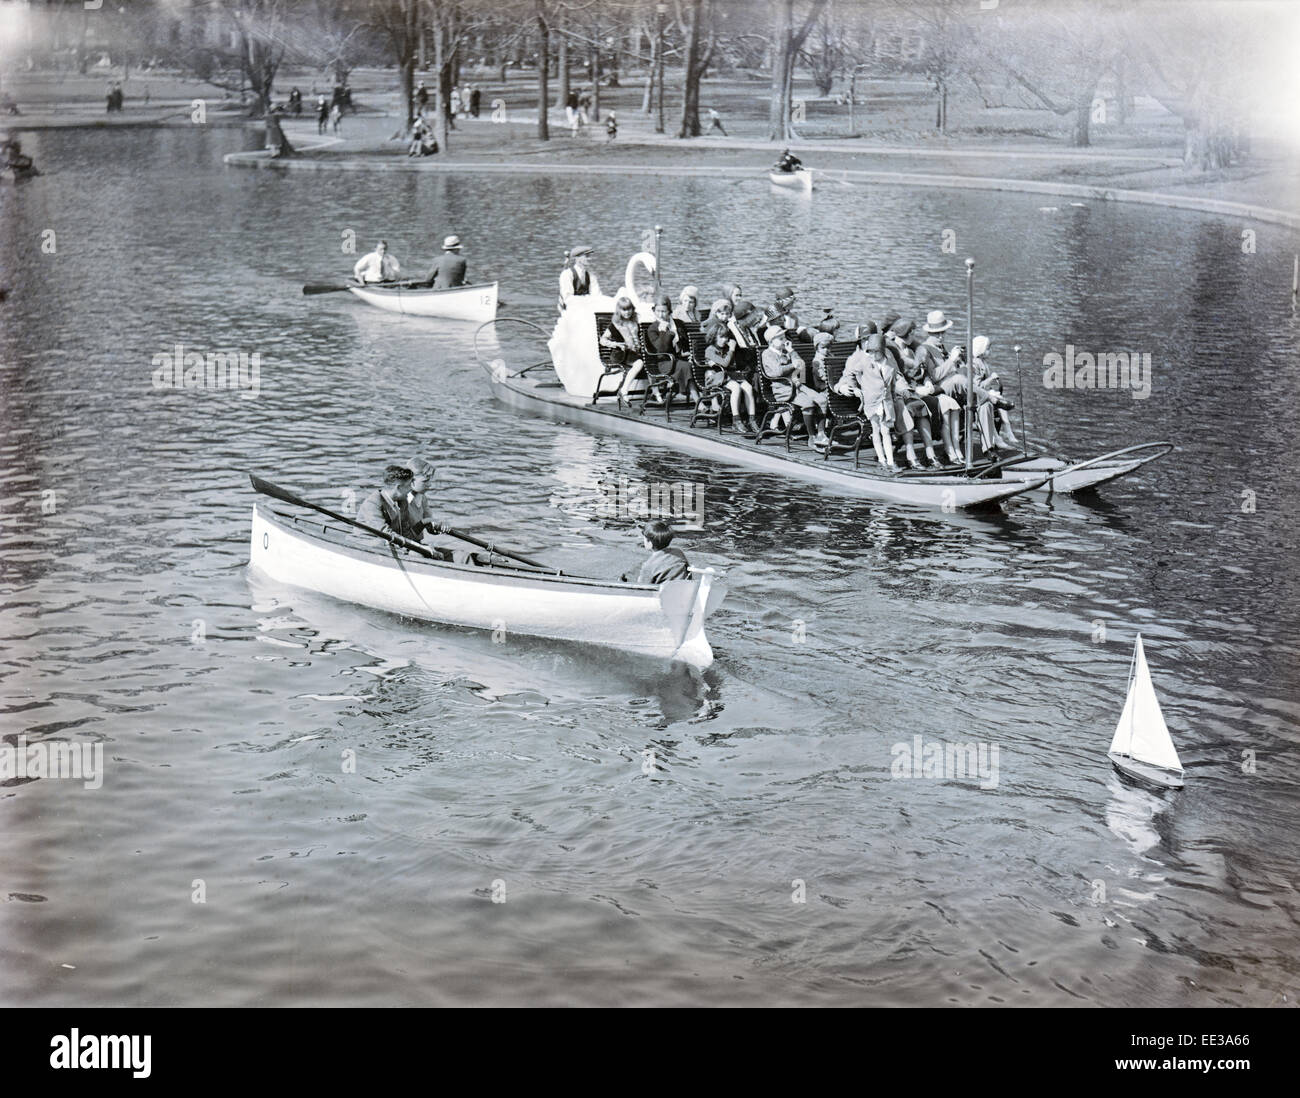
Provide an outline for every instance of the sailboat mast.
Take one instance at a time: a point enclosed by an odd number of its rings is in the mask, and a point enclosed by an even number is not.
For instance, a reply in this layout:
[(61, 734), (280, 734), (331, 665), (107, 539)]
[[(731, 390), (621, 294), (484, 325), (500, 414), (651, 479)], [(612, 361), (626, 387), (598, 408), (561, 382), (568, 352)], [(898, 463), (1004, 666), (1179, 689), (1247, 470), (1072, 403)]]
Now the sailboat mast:
[[(1138, 634), (1131, 659), (1126, 698), (1131, 698), (1132, 694), (1136, 671), (1136, 661), (1141, 642), (1140, 634)], [(1131, 759), (1132, 756), (1132, 747), (1136, 729), (1136, 705), (1128, 705), (1130, 720), (1130, 736), (1126, 752)]]

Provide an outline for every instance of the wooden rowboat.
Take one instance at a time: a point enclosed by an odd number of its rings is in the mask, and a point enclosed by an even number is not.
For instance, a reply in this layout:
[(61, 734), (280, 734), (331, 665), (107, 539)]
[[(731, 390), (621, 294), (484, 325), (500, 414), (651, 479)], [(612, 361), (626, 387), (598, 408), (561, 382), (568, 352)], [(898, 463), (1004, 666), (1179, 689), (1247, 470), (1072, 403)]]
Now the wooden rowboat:
[(378, 541), (378, 549), (360, 546), (356, 536), (339, 524), (295, 518), (255, 503), (252, 516), (250, 566), (274, 580), (350, 602), (425, 621), (613, 647), (652, 657), (676, 659), (703, 669), (714, 660), (703, 624), (725, 597), (726, 585), (710, 568), (687, 580), (669, 581), (657, 587), (501, 566), (483, 567), (430, 560)]
[(810, 193), (813, 189), (813, 172), (809, 169), (801, 169), (791, 172), (769, 171), (768, 176), (772, 184), (781, 188), (799, 190)]
[(347, 288), (356, 296), (367, 303), (389, 311), (418, 316), (462, 320), (482, 323), (495, 320), (498, 301), (498, 283), (471, 285), (449, 289), (434, 289), (412, 286), (406, 283), (371, 283), (365, 284), (350, 282)]

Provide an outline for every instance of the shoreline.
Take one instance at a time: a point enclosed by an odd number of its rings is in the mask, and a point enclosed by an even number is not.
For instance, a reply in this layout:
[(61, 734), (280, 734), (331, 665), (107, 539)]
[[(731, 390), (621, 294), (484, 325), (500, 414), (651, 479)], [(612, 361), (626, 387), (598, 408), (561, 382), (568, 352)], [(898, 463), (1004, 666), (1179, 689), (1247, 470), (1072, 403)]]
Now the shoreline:
[[(1280, 196), (1300, 193), (1294, 182), (1294, 155), (1288, 149), (1255, 159), (1238, 170), (1201, 177), (1181, 171), (1181, 161), (1163, 147), (1100, 146), (1084, 149), (1023, 144), (990, 146), (977, 139), (950, 138), (943, 144), (887, 144), (876, 138), (811, 139), (789, 143), (791, 148), (806, 155), (821, 180), (849, 186), (863, 184), (1000, 191), (1144, 205), (1250, 220), (1300, 231), (1300, 211), (1277, 206)], [(735, 179), (758, 178), (772, 158), (774, 144), (746, 137), (680, 139), (651, 132), (649, 118), (630, 115), (615, 142), (606, 143), (598, 132), (574, 139), (557, 120), (549, 143), (536, 140), (533, 120), (521, 115), (502, 126), (485, 119), (460, 119), (451, 141), (454, 157), (406, 158), (393, 134), (402, 121), (395, 113), (371, 110), (346, 116), (341, 134), (318, 135), (307, 119), (281, 118), (284, 131), (297, 150), (293, 158), (274, 158), (267, 149), (227, 153), (222, 160), (230, 167), (294, 171), (414, 172), (504, 174), (676, 175)], [(0, 122), (0, 126), (16, 132), (190, 126), (187, 102), (161, 101), (145, 116), (106, 116), (90, 110), (70, 116), (40, 111)], [(266, 125), (222, 104), (204, 124), (223, 128)], [(1197, 193), (1176, 192), (1173, 187), (1195, 188)], [(933, 164), (937, 170), (910, 170)]]
[[(274, 157), (268, 149), (226, 154), (222, 161), (231, 167), (287, 171), (426, 172), (441, 174), (478, 173), (482, 174), (623, 175), (661, 175), (667, 173), (683, 176), (757, 179), (757, 167), (721, 164), (687, 165), (649, 161), (609, 164), (548, 160), (535, 162), (471, 160), (441, 160), (356, 154), (309, 155), (344, 144), (344, 138), (332, 137), (319, 144), (304, 145), (298, 150), (301, 155), (289, 158)], [(886, 185), (988, 190), (1061, 196), (1100, 201), (1142, 204), (1221, 216), (1235, 216), (1300, 231), (1300, 214), (1265, 206), (1206, 197), (1052, 180), (993, 177), (942, 172), (929, 173), (847, 168), (813, 168), (816, 175), (851, 186), (853, 181)], [(894, 155), (907, 155), (911, 150), (890, 150)], [(652, 147), (638, 144), (637, 148), (648, 152)], [(790, 146), (805, 152), (807, 146)]]

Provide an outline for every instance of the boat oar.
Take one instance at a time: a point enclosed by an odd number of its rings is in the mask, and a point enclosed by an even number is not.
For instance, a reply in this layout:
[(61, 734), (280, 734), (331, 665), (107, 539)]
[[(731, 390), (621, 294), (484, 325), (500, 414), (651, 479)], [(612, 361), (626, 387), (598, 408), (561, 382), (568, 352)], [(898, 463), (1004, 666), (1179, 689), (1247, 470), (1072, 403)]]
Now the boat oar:
[(310, 283), (303, 286), (302, 291), (304, 295), (315, 295), (347, 291), (350, 287), (345, 284), (323, 283)]
[(482, 548), (490, 552), (519, 562), (529, 566), (558, 574), (562, 574), (559, 569), (528, 558), (485, 541), (463, 532), (444, 525), (439, 525), (436, 532), (451, 536)]
[[(432, 559), (442, 559), (427, 547), (389, 531), (381, 531), (305, 499), (286, 489), (250, 474), (251, 485), (256, 491), (288, 503), (314, 510), (335, 520), (347, 524), (388, 541), (416, 551)], [(492, 553), (512, 559), (531, 567), (560, 574), (560, 570), (504, 549), (460, 531), (444, 526), (439, 526), (438, 531), (475, 545)]]

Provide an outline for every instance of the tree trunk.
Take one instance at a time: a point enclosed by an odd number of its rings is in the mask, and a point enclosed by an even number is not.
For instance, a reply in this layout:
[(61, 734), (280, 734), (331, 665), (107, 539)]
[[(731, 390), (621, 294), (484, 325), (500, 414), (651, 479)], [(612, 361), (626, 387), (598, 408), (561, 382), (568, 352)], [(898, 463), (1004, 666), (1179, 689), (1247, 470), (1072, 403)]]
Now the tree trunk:
[(690, 24), (687, 36), (684, 73), (682, 118), (678, 138), (701, 136), (701, 126), (699, 116), (700, 83), (704, 66), (701, 59), (701, 28), (704, 0), (693, 0), (690, 9)]
[(1090, 143), (1090, 125), (1092, 108), (1095, 95), (1095, 86), (1080, 90), (1075, 106), (1074, 119), (1071, 135), (1070, 144), (1074, 147), (1088, 147)]
[(415, 56), (413, 55), (400, 65), (400, 80), (402, 97), (406, 107), (406, 125), (408, 129), (414, 121), (414, 114)]
[(445, 152), (449, 146), (450, 90), (450, 73), (446, 58), (445, 29), (440, 19), (433, 26), (433, 70), (436, 75), (434, 94), (435, 115), (434, 120), (434, 135), (439, 147), (439, 152)]
[(549, 67), (549, 28), (546, 22), (541, 0), (537, 0), (536, 16), (540, 34), (540, 41), (538, 53), (538, 111), (537, 132), (538, 140), (549, 141), (548, 111), (549, 107), (549, 91), (548, 87)]
[(771, 95), (769, 105), (769, 141), (783, 141), (789, 138), (790, 101), (788, 97), (790, 84), (789, 77), (792, 66), (793, 10), (793, 0), (776, 0), (776, 14), (771, 45), (772, 63)]
[(643, 97), (641, 113), (648, 115), (652, 114), (654, 84), (657, 68), (658, 52), (657, 54), (658, 42), (657, 36), (650, 36), (650, 62)]
[(567, 36), (563, 31), (563, 25), (559, 28), (557, 58), (557, 94), (555, 105), (558, 109), (563, 109), (566, 105), (570, 89), (569, 41)]
[(592, 115), (591, 122), (596, 125), (600, 120), (600, 87), (601, 83), (600, 66), (599, 29), (595, 28), (593, 32), (594, 43), (590, 50), (589, 69), (591, 75), (592, 93)]
[(793, 134), (790, 124), (794, 70), (799, 49), (824, 8), (827, 0), (813, 0), (799, 31), (794, 30), (794, 0), (775, 0), (776, 11), (772, 45), (773, 68), (769, 112), (769, 141), (788, 140)]

